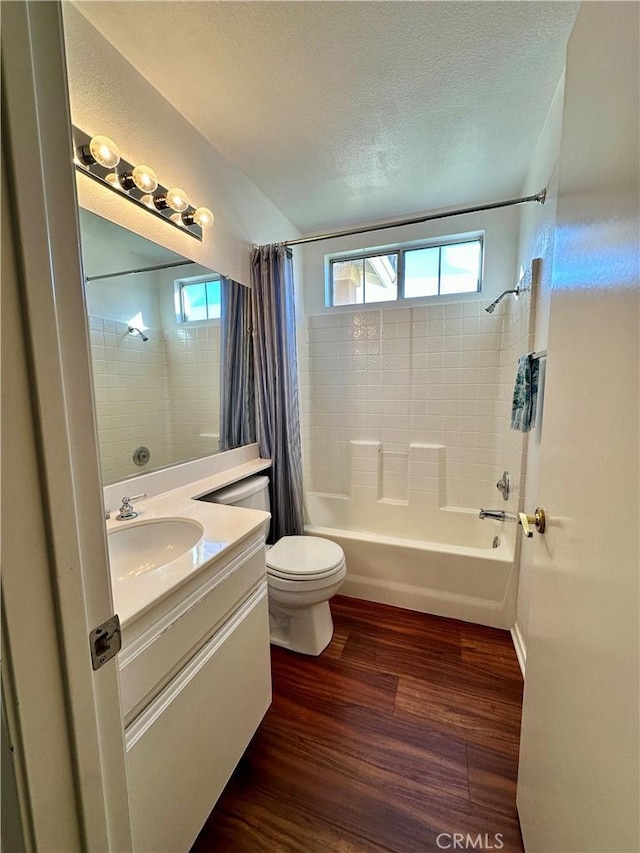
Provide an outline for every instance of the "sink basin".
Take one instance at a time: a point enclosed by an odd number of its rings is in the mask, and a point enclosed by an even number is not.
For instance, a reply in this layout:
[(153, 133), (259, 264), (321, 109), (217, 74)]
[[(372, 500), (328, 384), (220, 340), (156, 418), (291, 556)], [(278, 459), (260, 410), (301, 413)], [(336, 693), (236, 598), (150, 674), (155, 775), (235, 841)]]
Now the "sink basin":
[(197, 521), (182, 519), (153, 519), (147, 521), (143, 521), (110, 531), (107, 538), (111, 570), (120, 581), (158, 570), (195, 547), (203, 539), (204, 529)]

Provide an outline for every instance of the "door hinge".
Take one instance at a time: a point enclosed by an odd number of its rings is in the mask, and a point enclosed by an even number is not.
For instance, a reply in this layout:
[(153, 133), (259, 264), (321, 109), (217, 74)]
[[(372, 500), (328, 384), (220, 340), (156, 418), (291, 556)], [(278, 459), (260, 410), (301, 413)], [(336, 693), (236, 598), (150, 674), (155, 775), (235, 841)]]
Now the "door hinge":
[(93, 669), (97, 670), (118, 653), (121, 648), (121, 629), (118, 615), (116, 614), (92, 630), (89, 636), (92, 664)]

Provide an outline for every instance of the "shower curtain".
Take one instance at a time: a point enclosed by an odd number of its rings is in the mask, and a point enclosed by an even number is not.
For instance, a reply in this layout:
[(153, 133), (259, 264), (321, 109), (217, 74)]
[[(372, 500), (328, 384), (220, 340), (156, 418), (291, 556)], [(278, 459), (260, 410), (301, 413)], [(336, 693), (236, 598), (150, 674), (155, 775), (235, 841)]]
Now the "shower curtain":
[(251, 292), (249, 288), (223, 277), (221, 281), (221, 319), (220, 432), (220, 450), (228, 450), (256, 441), (253, 350), (251, 319)]
[(303, 509), (303, 486), (298, 387), (293, 269), (291, 253), (283, 244), (255, 248), (252, 257), (252, 286), (251, 295), (254, 336), (254, 351), (257, 433), (261, 456), (272, 459), (271, 484), (271, 538), (275, 541), (284, 535), (302, 535), (304, 530)]

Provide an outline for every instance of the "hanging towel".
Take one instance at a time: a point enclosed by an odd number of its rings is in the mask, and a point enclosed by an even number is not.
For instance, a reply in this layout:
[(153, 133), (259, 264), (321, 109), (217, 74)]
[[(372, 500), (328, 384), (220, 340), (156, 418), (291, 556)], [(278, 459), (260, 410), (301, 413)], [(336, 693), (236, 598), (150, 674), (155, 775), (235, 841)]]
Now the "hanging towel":
[(511, 419), (511, 428), (522, 432), (529, 432), (535, 424), (537, 401), (539, 366), (539, 360), (535, 358), (533, 353), (529, 353), (519, 358), (513, 396)]

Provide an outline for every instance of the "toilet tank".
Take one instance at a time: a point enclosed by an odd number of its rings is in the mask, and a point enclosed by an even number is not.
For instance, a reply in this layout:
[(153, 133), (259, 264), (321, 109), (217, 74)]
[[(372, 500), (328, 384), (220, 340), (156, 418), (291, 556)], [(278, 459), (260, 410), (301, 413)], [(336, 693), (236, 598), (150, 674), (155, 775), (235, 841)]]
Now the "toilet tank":
[(269, 481), (268, 476), (253, 476), (232, 484), (226, 487), (211, 493), (202, 499), (210, 502), (261, 510), (270, 511), (268, 487)]

